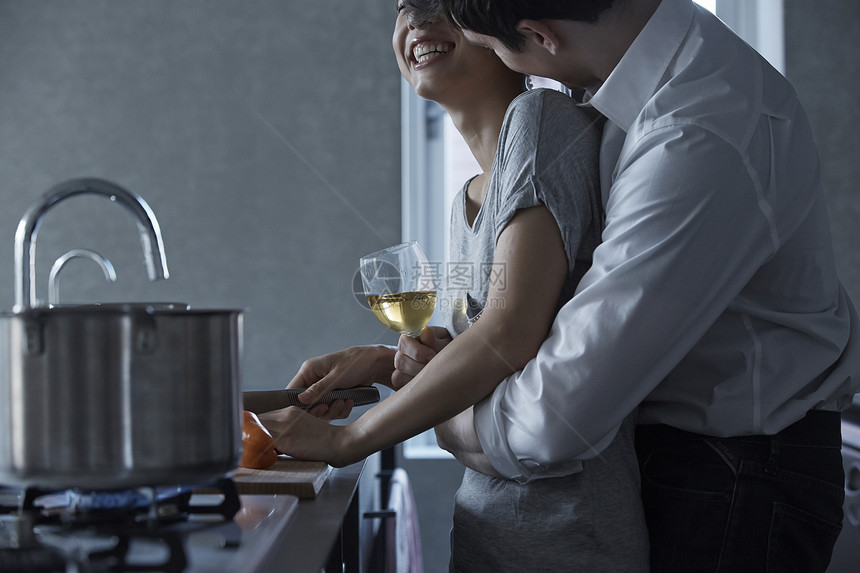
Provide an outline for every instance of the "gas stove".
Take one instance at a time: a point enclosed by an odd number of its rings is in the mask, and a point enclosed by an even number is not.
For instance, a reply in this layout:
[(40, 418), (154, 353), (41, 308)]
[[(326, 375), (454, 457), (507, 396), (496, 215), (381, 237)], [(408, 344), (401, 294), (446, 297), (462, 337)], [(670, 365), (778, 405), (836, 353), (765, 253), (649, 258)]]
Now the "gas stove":
[[(47, 491), (31, 488), (20, 489), (0, 488), (0, 572), (29, 572), (92, 573), (122, 571), (155, 571), (168, 573), (208, 571), (255, 571), (275, 538), (282, 532), (297, 502), (293, 496), (239, 496), (232, 480), (224, 479), (204, 486), (146, 487), (129, 490), (83, 491), (79, 490)], [(205, 488), (206, 494), (194, 493)]]

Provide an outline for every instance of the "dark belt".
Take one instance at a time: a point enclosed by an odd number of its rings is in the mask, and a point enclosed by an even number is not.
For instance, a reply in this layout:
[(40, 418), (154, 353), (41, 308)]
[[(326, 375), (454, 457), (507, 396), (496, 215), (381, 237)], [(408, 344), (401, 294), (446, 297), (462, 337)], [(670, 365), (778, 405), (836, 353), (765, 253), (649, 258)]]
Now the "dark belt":
[(728, 439), (754, 443), (769, 444), (777, 442), (783, 445), (797, 446), (841, 448), (841, 413), (836, 411), (811, 410), (807, 413), (805, 417), (773, 435), (745, 435), (723, 438), (690, 432), (662, 424), (639, 425), (636, 430), (640, 438), (661, 440), (666, 439)]

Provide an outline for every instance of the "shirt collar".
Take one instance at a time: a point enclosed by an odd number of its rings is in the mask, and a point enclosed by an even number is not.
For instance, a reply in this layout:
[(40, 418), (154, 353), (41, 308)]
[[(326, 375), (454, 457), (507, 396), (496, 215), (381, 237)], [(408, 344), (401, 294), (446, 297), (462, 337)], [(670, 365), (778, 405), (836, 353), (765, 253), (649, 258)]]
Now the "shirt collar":
[(663, 0), (655, 12), (614, 69), (603, 83), (587, 90), (586, 101), (624, 131), (628, 130), (666, 76), (666, 72), (688, 32), (694, 12), (692, 0)]

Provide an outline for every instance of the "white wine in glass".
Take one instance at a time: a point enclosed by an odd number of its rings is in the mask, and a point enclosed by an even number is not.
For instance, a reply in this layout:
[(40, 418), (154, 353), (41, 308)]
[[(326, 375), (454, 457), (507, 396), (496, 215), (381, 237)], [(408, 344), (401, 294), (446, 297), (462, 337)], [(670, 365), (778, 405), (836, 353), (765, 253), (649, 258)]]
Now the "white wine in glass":
[(399, 244), (360, 258), (360, 270), (364, 291), (369, 305), (376, 317), (387, 327), (399, 333), (415, 337), (427, 326), (434, 312), (437, 294), (435, 278), (431, 267), (417, 242), (413, 241)]

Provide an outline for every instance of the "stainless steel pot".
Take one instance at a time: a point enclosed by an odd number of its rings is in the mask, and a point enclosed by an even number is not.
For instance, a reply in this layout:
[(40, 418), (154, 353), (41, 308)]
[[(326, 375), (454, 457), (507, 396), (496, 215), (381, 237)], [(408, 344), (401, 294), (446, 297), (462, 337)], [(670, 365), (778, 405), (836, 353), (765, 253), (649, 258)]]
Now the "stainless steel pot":
[(227, 474), (237, 467), (241, 454), (240, 413), (240, 359), (242, 348), (242, 312), (235, 310), (203, 310), (160, 308), (137, 305), (113, 305), (42, 308), (0, 315), (0, 483), (51, 488), (75, 487), (89, 489), (203, 483)]
[(126, 207), (137, 223), (150, 279), (168, 278), (162, 239), (154, 214), (140, 197), (104, 180), (78, 179), (57, 185), (27, 211), (19, 224), (15, 239), (16, 282), (14, 310), (0, 314), (0, 484), (49, 488), (99, 489), (206, 483), (237, 469), (241, 455), (241, 394), (242, 312), (238, 310), (199, 310), (175, 303), (149, 304), (122, 303), (42, 307), (35, 295), (35, 240), (41, 219), (53, 205), (79, 194), (101, 195)]

